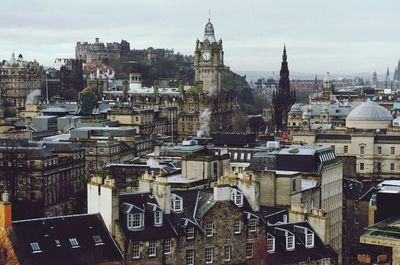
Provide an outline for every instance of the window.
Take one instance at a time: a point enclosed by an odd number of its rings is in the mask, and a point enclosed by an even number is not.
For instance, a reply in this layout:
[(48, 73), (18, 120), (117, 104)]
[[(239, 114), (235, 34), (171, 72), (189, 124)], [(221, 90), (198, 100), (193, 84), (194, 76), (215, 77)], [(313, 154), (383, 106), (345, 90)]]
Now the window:
[(379, 161), (377, 164), (377, 165), (376, 169), (377, 167), (377, 171), (381, 171), (382, 169), (382, 165)]
[(172, 194), (172, 209), (173, 211), (179, 213), (177, 212), (182, 212), (183, 210), (183, 198), (174, 194)]
[(314, 246), (314, 233), (312, 232), (308, 232), (306, 235), (306, 247), (309, 248), (315, 247)]
[(154, 241), (149, 241), (148, 254), (149, 257), (155, 257), (156, 255), (156, 242)]
[(154, 225), (157, 226), (162, 226), (163, 222), (163, 215), (162, 211), (155, 211), (154, 214)]
[(348, 146), (346, 144), (344, 147), (344, 153), (348, 154), (346, 153), (348, 153)]
[(139, 259), (140, 257), (140, 242), (133, 242), (132, 249), (132, 259)]
[(267, 252), (271, 253), (275, 252), (275, 238), (271, 236), (271, 238), (267, 238)]
[(61, 245), (60, 240), (55, 240), (56, 247), (60, 247)]
[(212, 237), (213, 235), (213, 222), (207, 222), (206, 225), (206, 237)]
[(231, 259), (231, 246), (229, 245), (225, 245), (224, 248), (224, 261), (230, 261)]
[(286, 238), (286, 249), (289, 250), (294, 250), (295, 246), (294, 242), (295, 240), (294, 236), (290, 235), (287, 235)]
[(248, 153), (247, 156), (247, 160), (250, 161), (251, 159), (251, 153)]
[(239, 190), (233, 189), (232, 188), (231, 195), (231, 199), (238, 207), (242, 207), (243, 205), (243, 195)]
[(253, 255), (253, 244), (252, 242), (248, 242), (247, 244), (246, 242), (246, 258), (251, 258)]
[(104, 245), (104, 243), (102, 241), (101, 237), (98, 235), (94, 235), (93, 238), (96, 246), (99, 245)]
[(329, 258), (325, 258), (321, 260), (321, 262), (322, 260), (321, 265), (330, 265), (330, 259)]
[(69, 240), (72, 247), (73, 248), (79, 248), (80, 247), (78, 242), (76, 238), (70, 238)]
[(364, 155), (365, 151), (365, 147), (364, 146), (360, 146), (360, 154), (363, 155)]
[(166, 239), (165, 241), (164, 239), (164, 253), (165, 255), (170, 254), (171, 254), (171, 241), (170, 239)]
[(241, 232), (241, 221), (239, 220), (235, 220), (234, 223), (234, 234), (240, 234)]
[(140, 229), (144, 227), (144, 214), (142, 213), (136, 213), (132, 214), (128, 214), (128, 220), (127, 218), (128, 228), (131, 229)]
[(32, 251), (32, 253), (40, 253), (42, 252), (38, 243), (39, 242), (32, 242), (34, 243), (30, 243)]
[(394, 155), (395, 153), (395, 148), (393, 145), (391, 148), (391, 154)]
[(296, 191), (296, 179), (293, 179), (292, 182), (292, 191)]
[(364, 163), (360, 163), (360, 170), (364, 170)]
[(250, 219), (249, 224), (249, 231), (252, 232), (256, 232), (257, 230), (257, 219)]
[(186, 265), (194, 265), (194, 259), (195, 251), (192, 249), (188, 250), (186, 250)]
[(380, 155), (382, 154), (382, 148), (383, 147), (379, 146), (377, 148), (377, 154)]
[(206, 264), (209, 264), (213, 262), (213, 258), (214, 250), (212, 247), (207, 247), (209, 248), (205, 248), (205, 260)]
[(186, 235), (187, 239), (194, 239), (195, 234), (194, 231), (194, 227), (188, 227), (186, 230)]
[(392, 163), (390, 165), (390, 170), (393, 170), (391, 171), (395, 170), (395, 165), (396, 164)]

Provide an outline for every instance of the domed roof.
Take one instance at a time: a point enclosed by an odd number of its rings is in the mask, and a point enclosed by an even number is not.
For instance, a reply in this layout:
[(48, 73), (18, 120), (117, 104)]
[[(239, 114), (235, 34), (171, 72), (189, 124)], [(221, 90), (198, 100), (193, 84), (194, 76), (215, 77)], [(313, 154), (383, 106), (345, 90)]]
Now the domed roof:
[(369, 101), (367, 101), (356, 107), (349, 113), (346, 119), (346, 120), (351, 121), (389, 121), (393, 120), (393, 118), (390, 112), (386, 109), (375, 102)]

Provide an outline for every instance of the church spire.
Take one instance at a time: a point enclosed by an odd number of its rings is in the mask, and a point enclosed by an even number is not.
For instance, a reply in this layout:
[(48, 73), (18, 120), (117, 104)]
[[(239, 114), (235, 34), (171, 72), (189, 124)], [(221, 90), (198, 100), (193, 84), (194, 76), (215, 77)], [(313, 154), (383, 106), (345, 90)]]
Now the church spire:
[(286, 46), (285, 44), (284, 46), (282, 58), (282, 59), (285, 63), (287, 61)]

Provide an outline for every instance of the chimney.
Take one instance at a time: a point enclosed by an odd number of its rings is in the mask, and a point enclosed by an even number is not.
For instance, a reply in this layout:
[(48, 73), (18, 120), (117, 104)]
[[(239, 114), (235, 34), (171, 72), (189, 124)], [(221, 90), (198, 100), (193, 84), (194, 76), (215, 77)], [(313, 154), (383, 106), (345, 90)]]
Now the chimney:
[(291, 207), (289, 211), (289, 222), (304, 222), (305, 220), (307, 210), (301, 205), (297, 204), (291, 204)]
[(153, 170), (150, 175), (147, 170), (145, 172), (139, 180), (139, 186), (138, 191), (142, 193), (151, 192), (153, 180), (154, 174)]
[(97, 176), (92, 178), (91, 181), (87, 185), (87, 213), (92, 214), (100, 213), (109, 232), (114, 236), (114, 227), (115, 221), (119, 219), (119, 193), (115, 185), (115, 180), (110, 178), (105, 178), (104, 183), (102, 178)]
[(214, 200), (217, 201), (230, 201), (231, 199), (230, 195), (231, 191), (231, 189), (229, 183), (226, 183), (223, 178), (219, 178), (216, 185), (214, 187)]
[(10, 199), (8, 197), (10, 196), (6, 192), (2, 194), (2, 200), (0, 203), (0, 229), (8, 230), (9, 229), (12, 227), (12, 209), (11, 204), (8, 200)]
[(312, 209), (310, 214), (308, 216), (307, 222), (308, 220), (308, 222), (321, 239), (325, 245), (329, 245), (330, 243), (330, 232), (329, 234), (330, 219), (326, 217), (326, 214), (323, 209)]
[(253, 211), (259, 211), (260, 209), (260, 182), (256, 180), (255, 175), (249, 174), (245, 174), (238, 182), (238, 187), (243, 194), (246, 198), (250, 205)]
[(162, 175), (158, 175), (160, 176), (157, 176), (153, 186), (153, 194), (157, 201), (160, 207), (164, 212), (166, 214), (170, 214), (171, 210), (171, 189), (170, 185), (167, 181), (166, 177)]

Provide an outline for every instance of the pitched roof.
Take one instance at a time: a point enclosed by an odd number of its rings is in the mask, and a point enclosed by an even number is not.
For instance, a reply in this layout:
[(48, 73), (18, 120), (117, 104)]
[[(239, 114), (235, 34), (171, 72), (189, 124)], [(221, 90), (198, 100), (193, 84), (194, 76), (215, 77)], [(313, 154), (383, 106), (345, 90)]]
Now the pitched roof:
[[(56, 264), (60, 265), (85, 264), (94, 264), (113, 261), (122, 261), (122, 256), (114, 241), (109, 234), (107, 229), (100, 214), (86, 214), (82, 215), (76, 215), (15, 221), (12, 224), (12, 230), (8, 233), (18, 259), (22, 265), (31, 265)], [(77, 247), (73, 247), (70, 242), (76, 238)], [(96, 245), (95, 238), (97, 235), (100, 240)]]
[[(311, 227), (307, 222), (299, 222), (297, 223), (291, 223), (272, 225), (268, 227), (268, 233), (272, 234), (275, 238), (275, 252), (269, 255), (268, 264), (274, 265), (283, 264), (294, 264), (298, 263), (302, 261), (316, 261), (325, 258), (332, 258), (337, 259), (337, 254), (330, 248), (325, 246), (321, 240)], [(314, 233), (314, 247), (307, 248), (305, 244), (304, 235), (296, 231), (295, 226), (300, 226), (312, 230)], [(277, 232), (280, 228), (288, 231), (294, 234), (295, 238), (295, 249), (290, 251), (286, 249), (286, 242), (284, 236), (279, 236)]]

